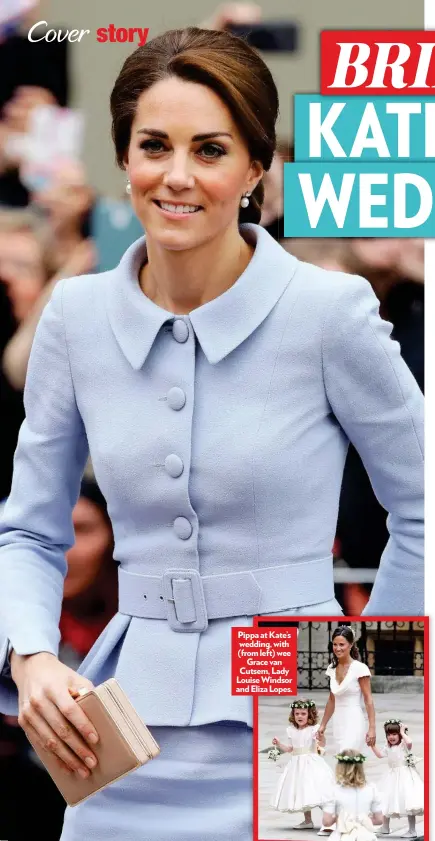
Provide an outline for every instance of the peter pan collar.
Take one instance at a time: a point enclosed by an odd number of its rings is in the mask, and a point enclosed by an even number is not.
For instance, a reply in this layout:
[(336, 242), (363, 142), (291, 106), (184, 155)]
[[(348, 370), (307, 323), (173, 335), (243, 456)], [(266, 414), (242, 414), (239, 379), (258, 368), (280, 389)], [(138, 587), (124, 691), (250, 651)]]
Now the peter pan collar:
[(146, 257), (146, 238), (142, 237), (134, 242), (126, 251), (119, 264), (111, 273), (107, 289), (107, 311), (112, 330), (124, 354), (134, 369), (138, 370), (142, 367), (163, 324), (180, 317), (190, 322), (208, 362), (215, 365), (247, 339), (269, 314), (284, 292), (296, 271), (298, 260), (283, 249), (261, 226), (246, 223), (240, 227), (255, 244), (255, 251), (247, 268), (232, 286), (220, 296), (190, 312), (188, 316), (178, 316), (158, 306), (143, 294), (139, 284), (138, 272)]

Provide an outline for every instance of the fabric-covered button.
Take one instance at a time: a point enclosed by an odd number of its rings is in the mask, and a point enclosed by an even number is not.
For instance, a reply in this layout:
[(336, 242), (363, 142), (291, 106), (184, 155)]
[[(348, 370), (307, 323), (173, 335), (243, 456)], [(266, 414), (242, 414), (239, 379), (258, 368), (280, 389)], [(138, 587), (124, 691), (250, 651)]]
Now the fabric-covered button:
[(173, 527), (176, 535), (181, 539), (186, 540), (191, 536), (193, 529), (192, 525), (188, 519), (184, 517), (177, 517), (173, 523)]
[(165, 468), (167, 472), (171, 477), (176, 478), (182, 474), (184, 469), (184, 465), (182, 459), (178, 455), (174, 454), (169, 454), (165, 459)]
[(189, 334), (189, 330), (187, 325), (184, 320), (180, 319), (175, 319), (172, 328), (173, 332), (173, 336), (176, 341), (180, 343), (184, 343), (187, 341)]
[(186, 402), (186, 394), (181, 388), (177, 387), (173, 387), (168, 391), (167, 398), (168, 404), (170, 408), (177, 411), (182, 409)]

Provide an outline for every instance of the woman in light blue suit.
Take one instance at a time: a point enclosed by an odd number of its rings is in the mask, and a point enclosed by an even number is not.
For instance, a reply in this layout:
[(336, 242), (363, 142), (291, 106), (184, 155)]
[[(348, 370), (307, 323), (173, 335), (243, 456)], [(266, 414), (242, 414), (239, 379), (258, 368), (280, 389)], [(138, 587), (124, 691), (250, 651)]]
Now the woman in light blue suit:
[[(349, 439), (360, 452), (380, 502), (389, 510), (390, 537), (367, 610), (369, 614), (423, 613), (422, 396), (390, 335), (391, 326), (379, 318), (377, 300), (366, 280), (316, 268), (288, 255), (260, 226), (263, 174), (274, 156), (277, 93), (268, 69), (254, 50), (228, 33), (186, 29), (159, 36), (127, 58), (111, 95), (113, 134), (118, 162), (127, 171), (132, 203), (147, 235), (130, 246), (116, 270), (60, 281), (41, 318), (32, 348), (25, 393), (26, 414), (16, 454), (13, 486), (2, 520), (0, 555), (0, 642), (3, 646), (0, 709), (14, 714), (19, 696), (20, 723), (31, 736), (49, 745), (64, 765), (86, 775), (93, 759), (90, 726), (72, 699), (79, 688), (115, 675), (160, 743), (161, 757), (67, 812), (61, 841), (121, 837), (126, 841), (251, 840), (251, 702), (230, 694), (230, 627), (249, 624), (256, 613), (340, 614), (334, 594), (331, 552), (344, 462)], [(119, 609), (76, 674), (58, 661), (58, 627), (67, 549), (73, 541), (71, 517), (88, 451), (112, 521), (119, 572)]]

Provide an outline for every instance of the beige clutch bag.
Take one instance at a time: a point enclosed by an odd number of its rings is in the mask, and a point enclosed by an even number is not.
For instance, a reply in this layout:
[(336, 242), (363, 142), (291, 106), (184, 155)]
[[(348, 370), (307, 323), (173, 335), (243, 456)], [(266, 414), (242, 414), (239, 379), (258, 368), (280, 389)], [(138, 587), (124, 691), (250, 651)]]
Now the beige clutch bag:
[(91, 748), (98, 760), (98, 764), (91, 772), (87, 779), (82, 779), (76, 772), (69, 776), (60, 770), (51, 752), (32, 744), (33, 748), (44, 765), (69, 806), (74, 806), (157, 756), (161, 750), (150, 732), (138, 715), (116, 679), (112, 678), (91, 690), (85, 690), (76, 700), (94, 725), (99, 736), (99, 743)]

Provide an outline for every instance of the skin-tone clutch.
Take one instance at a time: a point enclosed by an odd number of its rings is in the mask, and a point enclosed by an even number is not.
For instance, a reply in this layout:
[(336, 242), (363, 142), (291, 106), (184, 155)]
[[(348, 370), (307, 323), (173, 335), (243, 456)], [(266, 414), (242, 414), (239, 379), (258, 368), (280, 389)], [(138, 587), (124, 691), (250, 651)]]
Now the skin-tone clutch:
[(113, 677), (92, 690), (83, 690), (76, 700), (95, 727), (100, 740), (92, 749), (99, 762), (87, 779), (83, 779), (77, 774), (66, 775), (59, 768), (51, 752), (32, 744), (33, 748), (49, 773), (68, 805), (74, 806), (156, 757), (160, 753), (160, 749), (150, 732), (138, 715), (124, 692)]

